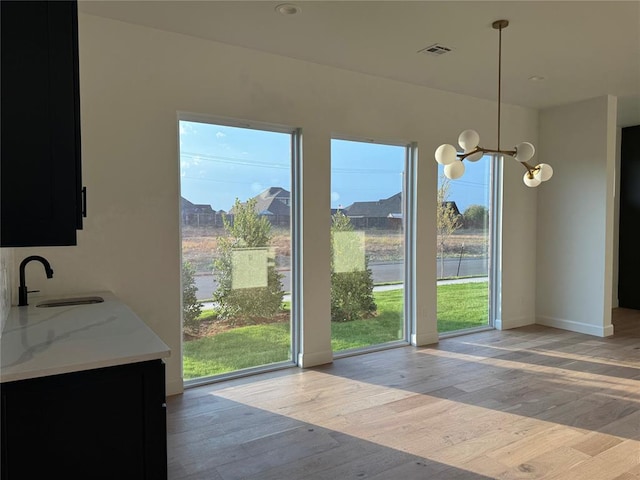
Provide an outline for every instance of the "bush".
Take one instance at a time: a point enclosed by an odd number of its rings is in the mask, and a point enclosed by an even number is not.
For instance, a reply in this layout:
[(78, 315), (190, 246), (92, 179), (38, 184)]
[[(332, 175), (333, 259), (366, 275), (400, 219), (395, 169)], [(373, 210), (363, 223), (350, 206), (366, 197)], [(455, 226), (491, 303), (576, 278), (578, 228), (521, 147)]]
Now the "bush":
[(469, 206), (463, 213), (463, 223), (465, 229), (474, 228), (478, 229), (479, 228), (486, 229), (488, 225), (489, 217), (488, 209), (481, 205), (474, 205)]
[(199, 303), (197, 299), (197, 288), (195, 284), (194, 273), (195, 275), (195, 268), (190, 262), (184, 262), (182, 266), (182, 293), (183, 315), (183, 328), (196, 333), (199, 331), (200, 323), (199, 317), (201, 313), (202, 304)]
[(371, 270), (368, 269), (364, 271), (336, 273), (332, 271), (331, 278), (331, 317), (332, 321), (341, 322), (351, 321), (369, 317), (375, 313), (377, 307), (373, 297), (373, 283), (371, 275)]
[[(274, 255), (268, 247), (271, 240), (271, 225), (266, 218), (259, 216), (255, 210), (255, 198), (242, 205), (237, 198), (233, 208), (233, 223), (223, 216), (224, 227), (229, 236), (218, 238), (218, 255), (213, 264), (218, 287), (213, 294), (213, 299), (217, 304), (219, 318), (227, 319), (241, 316), (245, 318), (272, 317), (280, 311), (284, 293), (281, 281), (282, 275), (276, 271)], [(237, 264), (244, 259), (263, 261), (266, 271), (247, 271), (241, 267), (234, 270), (234, 262)], [(257, 277), (266, 272), (266, 286), (254, 286)], [(243, 282), (237, 279), (239, 275), (247, 275)], [(239, 287), (238, 284), (249, 285)]]
[(368, 266), (368, 259), (364, 254), (364, 247), (358, 234), (354, 230), (349, 218), (342, 213), (338, 212), (332, 216), (331, 237), (331, 321), (342, 322), (351, 321), (369, 317), (375, 313), (377, 308), (373, 296), (373, 284), (372, 273)]

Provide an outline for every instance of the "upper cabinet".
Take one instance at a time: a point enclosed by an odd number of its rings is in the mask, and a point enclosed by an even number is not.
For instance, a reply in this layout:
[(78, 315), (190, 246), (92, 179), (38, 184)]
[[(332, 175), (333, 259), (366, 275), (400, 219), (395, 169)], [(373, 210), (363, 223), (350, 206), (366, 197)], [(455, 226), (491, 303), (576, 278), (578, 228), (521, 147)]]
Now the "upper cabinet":
[(0, 2), (1, 13), (1, 78), (1, 106), (0, 237), (0, 246), (55, 246), (76, 244), (76, 230), (81, 229), (84, 210), (84, 193), (82, 188), (81, 167), (77, 8), (77, 1), (4, 1)]

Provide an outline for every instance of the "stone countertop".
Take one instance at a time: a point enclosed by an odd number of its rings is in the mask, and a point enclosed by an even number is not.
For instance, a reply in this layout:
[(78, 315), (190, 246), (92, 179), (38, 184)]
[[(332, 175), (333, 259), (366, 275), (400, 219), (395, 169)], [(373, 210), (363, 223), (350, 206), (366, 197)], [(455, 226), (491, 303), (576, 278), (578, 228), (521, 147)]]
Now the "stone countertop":
[(88, 294), (60, 296), (54, 298), (97, 296), (104, 298), (103, 303), (42, 308), (35, 305), (52, 299), (44, 297), (33, 300), (33, 305), (11, 308), (0, 338), (0, 383), (93, 369), (158, 359), (170, 356), (170, 349), (130, 308), (119, 300), (110, 292), (93, 292)]

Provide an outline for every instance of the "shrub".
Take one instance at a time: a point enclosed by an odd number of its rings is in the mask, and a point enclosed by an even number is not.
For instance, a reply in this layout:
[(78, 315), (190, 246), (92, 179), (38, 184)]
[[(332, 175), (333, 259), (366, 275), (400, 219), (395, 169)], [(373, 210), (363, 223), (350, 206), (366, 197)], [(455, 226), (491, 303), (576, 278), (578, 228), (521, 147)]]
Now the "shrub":
[(195, 268), (190, 262), (184, 262), (182, 266), (182, 293), (183, 315), (183, 328), (197, 333), (199, 331), (200, 323), (199, 317), (201, 313), (202, 304), (197, 301), (197, 289), (194, 278)]
[[(271, 317), (280, 311), (284, 293), (281, 281), (282, 275), (276, 271), (274, 254), (268, 249), (271, 238), (271, 225), (266, 218), (258, 215), (255, 210), (256, 199), (252, 199), (242, 205), (237, 198), (233, 208), (233, 221), (223, 216), (224, 228), (228, 235), (218, 238), (217, 258), (213, 262), (214, 272), (218, 285), (212, 299), (217, 303), (219, 318), (227, 319), (241, 316), (245, 318)], [(241, 265), (243, 261), (258, 263), (256, 270), (249, 271)], [(265, 278), (263, 282), (257, 281), (263, 274)], [(265, 265), (261, 271), (260, 264)]]
[(373, 284), (372, 273), (368, 266), (368, 259), (364, 254), (364, 246), (360, 236), (355, 231), (348, 217), (341, 212), (332, 215), (331, 238), (331, 321), (342, 322), (351, 321), (372, 316), (377, 308), (373, 296)]

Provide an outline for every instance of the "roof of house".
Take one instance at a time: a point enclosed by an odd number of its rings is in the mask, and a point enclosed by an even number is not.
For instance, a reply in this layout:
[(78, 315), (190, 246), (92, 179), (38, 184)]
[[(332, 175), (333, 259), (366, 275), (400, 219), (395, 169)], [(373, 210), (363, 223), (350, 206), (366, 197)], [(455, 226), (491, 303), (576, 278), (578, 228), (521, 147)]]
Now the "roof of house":
[(455, 215), (461, 215), (461, 213), (458, 208), (456, 203), (453, 201), (445, 201), (447, 202), (443, 202), (447, 207), (451, 207)]
[(181, 197), (181, 208), (182, 212), (193, 213), (206, 213), (211, 214), (216, 212), (211, 205), (203, 204), (195, 204), (191, 202), (183, 197)]
[(256, 212), (262, 215), (282, 215), (286, 216), (290, 215), (290, 211), (289, 200), (291, 195), (290, 192), (280, 187), (270, 187), (253, 198), (256, 200)]
[(344, 214), (350, 217), (387, 217), (393, 214), (401, 214), (402, 210), (402, 195), (401, 192), (385, 199), (381, 199), (377, 201), (371, 201), (355, 202), (342, 210)]
[[(400, 192), (388, 198), (375, 201), (371, 201), (355, 202), (342, 210), (343, 213), (349, 217), (376, 217), (403, 218), (402, 197), (402, 193)], [(445, 204), (451, 207), (456, 215), (461, 215), (457, 205), (454, 201), (446, 201)]]

